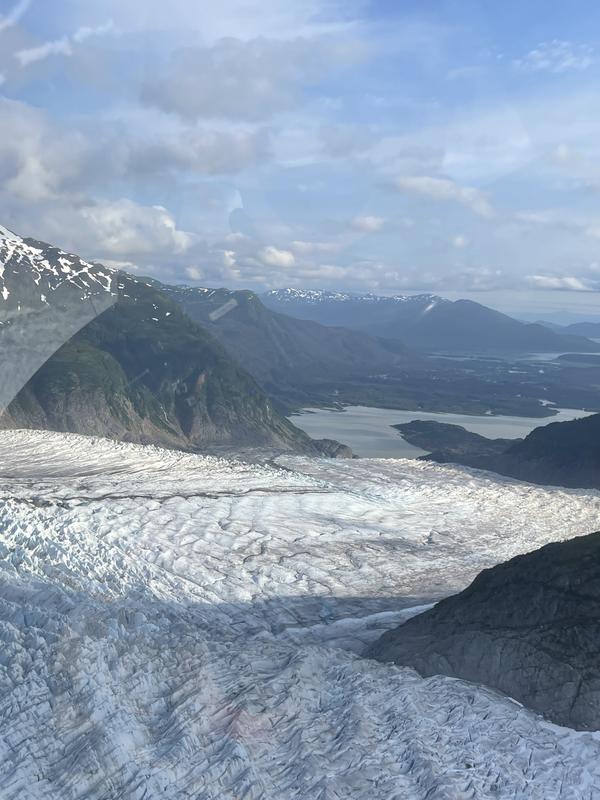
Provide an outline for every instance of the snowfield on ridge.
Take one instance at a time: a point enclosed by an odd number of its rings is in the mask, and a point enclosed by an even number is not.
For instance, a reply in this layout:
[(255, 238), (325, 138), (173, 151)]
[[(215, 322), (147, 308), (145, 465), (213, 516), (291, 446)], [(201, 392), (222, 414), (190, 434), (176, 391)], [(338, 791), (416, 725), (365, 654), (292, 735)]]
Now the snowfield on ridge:
[(492, 691), (445, 677), (422, 679), (413, 671), (360, 658), (365, 645), (420, 607), (466, 586), (481, 569), (545, 544), (598, 529), (600, 496), (597, 492), (538, 487), (459, 468), (406, 460), (331, 460), (281, 455), (268, 463), (249, 463), (48, 432), (0, 432), (0, 797), (33, 800), (193, 798), (263, 800), (523, 798), (600, 798), (600, 736), (555, 727)]

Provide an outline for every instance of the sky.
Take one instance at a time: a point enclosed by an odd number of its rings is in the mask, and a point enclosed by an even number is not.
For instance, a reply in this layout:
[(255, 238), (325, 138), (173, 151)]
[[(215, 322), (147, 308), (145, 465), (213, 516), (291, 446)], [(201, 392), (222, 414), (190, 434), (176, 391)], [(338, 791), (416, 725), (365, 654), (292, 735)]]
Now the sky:
[(290, 286), (388, 294), (430, 292), (453, 298), (468, 297), (515, 314), (561, 318), (600, 317), (600, 7), (596, 2), (463, 0), (226, 0), (211, 4), (193, 0), (0, 0), (0, 222), (18, 233), (54, 243), (83, 256), (169, 282), (261, 290)]

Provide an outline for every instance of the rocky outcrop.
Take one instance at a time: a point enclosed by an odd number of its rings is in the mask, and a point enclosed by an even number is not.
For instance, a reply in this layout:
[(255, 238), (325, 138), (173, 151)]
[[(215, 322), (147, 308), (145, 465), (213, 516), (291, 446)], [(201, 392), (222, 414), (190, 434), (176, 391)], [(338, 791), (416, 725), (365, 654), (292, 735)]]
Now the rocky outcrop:
[(551, 423), (539, 426), (523, 439), (489, 439), (467, 431), (459, 426), (427, 421), (418, 421), (392, 426), (398, 429), (407, 441), (431, 452), (423, 458), (441, 463), (456, 463), (475, 468), (493, 471), (503, 475), (538, 484), (566, 486), (572, 488), (600, 488), (600, 414), (594, 414), (577, 420)]
[(443, 674), (490, 686), (503, 692), (557, 723), (583, 730), (600, 730), (600, 532), (563, 542), (551, 544), (482, 572), (467, 589), (438, 603), (434, 608), (381, 637), (368, 654), (378, 660), (413, 667), (423, 676)]
[(398, 424), (392, 426), (400, 432), (405, 440), (414, 445), (423, 449), (431, 451), (432, 459), (442, 462), (452, 460), (460, 461), (461, 458), (488, 457), (503, 454), (516, 440), (498, 438), (491, 439), (467, 430), (462, 426), (434, 421), (424, 420), (414, 420), (410, 422)]

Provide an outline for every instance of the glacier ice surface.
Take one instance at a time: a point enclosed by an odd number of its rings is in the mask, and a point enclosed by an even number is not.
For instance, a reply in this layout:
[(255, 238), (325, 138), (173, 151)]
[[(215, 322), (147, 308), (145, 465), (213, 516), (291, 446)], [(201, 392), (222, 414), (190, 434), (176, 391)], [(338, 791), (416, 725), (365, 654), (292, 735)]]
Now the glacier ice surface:
[(382, 631), (444, 595), (462, 588), (483, 568), (548, 542), (596, 530), (600, 495), (592, 491), (547, 489), (459, 468), (405, 460), (329, 460), (282, 455), (262, 465), (48, 432), (0, 432), (0, 797), (33, 800), (190, 798), (264, 800), (524, 798), (600, 798), (600, 736), (557, 728), (491, 690), (444, 677), (421, 679), (414, 671), (361, 658), (361, 650)]

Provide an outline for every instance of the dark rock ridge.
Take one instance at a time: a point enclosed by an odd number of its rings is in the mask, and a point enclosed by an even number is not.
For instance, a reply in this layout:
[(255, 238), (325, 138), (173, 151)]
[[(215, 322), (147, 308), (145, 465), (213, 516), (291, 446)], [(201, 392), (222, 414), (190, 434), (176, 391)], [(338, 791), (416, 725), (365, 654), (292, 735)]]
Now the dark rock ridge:
[(582, 730), (598, 730), (600, 726), (600, 532), (550, 545), (482, 572), (466, 590), (440, 602), (431, 610), (386, 633), (373, 645), (368, 654), (372, 658), (414, 668), (423, 676), (442, 674), (486, 685), (505, 693), (556, 723)]
[(573, 488), (600, 488), (600, 414), (594, 414), (573, 421), (549, 423), (536, 428), (525, 439), (505, 440), (499, 439), (493, 440), (470, 433), (460, 427), (441, 423), (419, 421), (395, 426), (408, 442), (431, 452), (422, 458), (440, 463), (458, 463), (466, 466), (493, 471), (503, 475), (538, 484), (563, 486)]

